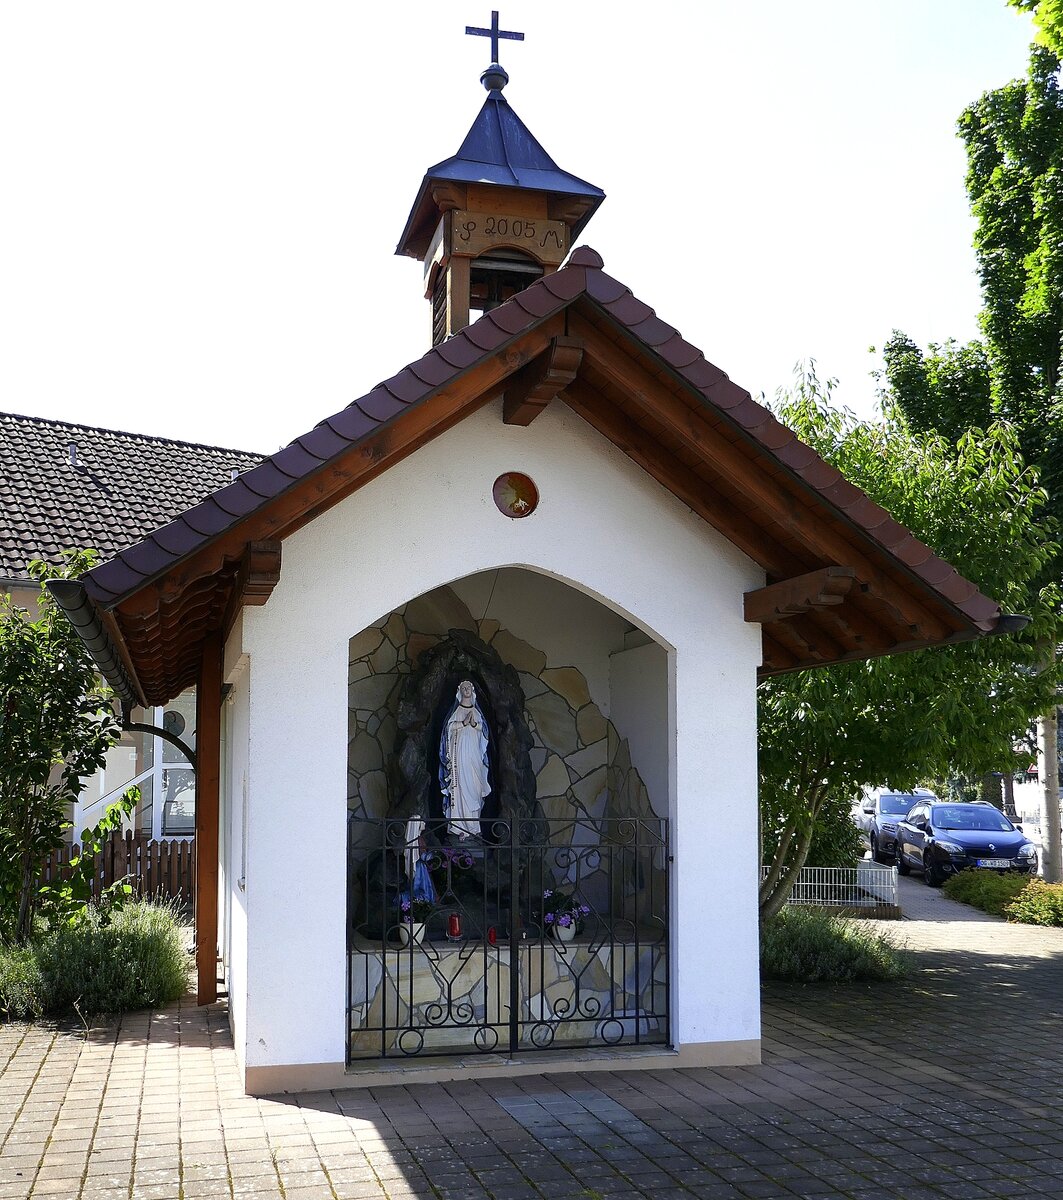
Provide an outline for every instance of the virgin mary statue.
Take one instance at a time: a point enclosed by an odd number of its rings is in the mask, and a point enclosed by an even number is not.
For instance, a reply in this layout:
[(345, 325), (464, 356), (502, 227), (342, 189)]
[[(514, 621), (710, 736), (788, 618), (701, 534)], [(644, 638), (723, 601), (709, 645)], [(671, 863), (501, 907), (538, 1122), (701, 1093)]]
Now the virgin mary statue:
[(463, 840), (480, 834), (480, 815), (485, 797), (491, 792), (488, 775), (488, 727), (477, 701), (475, 688), (470, 680), (459, 683), (455, 700), (442, 729), (439, 749), (440, 763), (439, 774), (444, 812), (450, 829)]

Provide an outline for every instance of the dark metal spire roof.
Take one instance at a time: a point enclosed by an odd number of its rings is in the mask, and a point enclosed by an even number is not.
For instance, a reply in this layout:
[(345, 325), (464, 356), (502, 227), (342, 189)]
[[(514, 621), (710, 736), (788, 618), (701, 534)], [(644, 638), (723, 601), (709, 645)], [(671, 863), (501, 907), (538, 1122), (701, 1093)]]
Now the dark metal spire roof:
[(509, 104), (499, 89), (492, 89), (457, 153), (428, 169), (395, 252), (421, 258), (426, 248), (437, 216), (429, 192), (431, 182), (437, 180), (494, 185), (542, 191), (561, 196), (583, 197), (592, 203), (573, 228), (572, 237), (577, 237), (606, 195), (600, 188), (559, 168)]
[(496, 89), (491, 91), (456, 155), (430, 168), (427, 174), (428, 178), (487, 183), (603, 199), (604, 191), (587, 182), (560, 169), (508, 103), (501, 91)]

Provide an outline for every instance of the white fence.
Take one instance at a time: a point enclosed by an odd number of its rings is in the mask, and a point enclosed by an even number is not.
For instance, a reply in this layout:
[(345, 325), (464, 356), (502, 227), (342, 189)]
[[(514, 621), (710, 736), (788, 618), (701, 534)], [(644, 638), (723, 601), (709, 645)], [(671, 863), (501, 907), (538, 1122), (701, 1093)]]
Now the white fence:
[[(790, 904), (849, 909), (866, 909), (870, 910), (893, 909), (898, 907), (898, 873), (896, 868), (867, 861), (852, 868), (803, 868), (799, 876), (789, 900)], [(765, 876), (768, 868), (763, 869)]]

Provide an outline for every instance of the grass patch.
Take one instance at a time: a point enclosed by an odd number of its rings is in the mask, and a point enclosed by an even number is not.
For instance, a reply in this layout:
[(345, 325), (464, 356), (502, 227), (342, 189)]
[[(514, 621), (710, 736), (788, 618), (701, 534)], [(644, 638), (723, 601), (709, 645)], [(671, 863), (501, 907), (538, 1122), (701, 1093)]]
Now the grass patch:
[(888, 937), (862, 926), (856, 921), (836, 917), (817, 909), (798, 906), (789, 906), (761, 928), (760, 958), (762, 976), (767, 979), (809, 983), (845, 983), (866, 980), (893, 980), (906, 977), (911, 971), (911, 957)]
[(0, 1014), (10, 1019), (31, 1019), (44, 1015), (61, 1016), (77, 1011), (86, 1016), (162, 1005), (180, 997), (187, 987), (188, 962), (177, 917), (170, 906), (140, 901), (125, 905), (105, 924), (94, 909), (74, 925), (59, 927), (35, 937), (26, 948), (0, 947)]
[(987, 869), (968, 869), (955, 874), (944, 883), (943, 890), (952, 899), (969, 904), (992, 915), (1004, 916), (1006, 908), (1029, 884), (1027, 876), (1000, 873)]

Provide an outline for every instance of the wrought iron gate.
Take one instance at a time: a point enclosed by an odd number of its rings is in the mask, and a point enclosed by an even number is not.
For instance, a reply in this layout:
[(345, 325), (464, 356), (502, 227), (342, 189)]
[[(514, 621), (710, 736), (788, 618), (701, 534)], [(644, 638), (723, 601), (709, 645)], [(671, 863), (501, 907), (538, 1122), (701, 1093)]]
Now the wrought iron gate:
[(668, 1043), (668, 934), (669, 858), (667, 822), (656, 818), (485, 819), (481, 839), (447, 839), (445, 823), (351, 818), (349, 822), (348, 1060), (373, 1057), (520, 1052), (553, 1048)]

